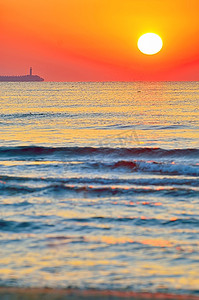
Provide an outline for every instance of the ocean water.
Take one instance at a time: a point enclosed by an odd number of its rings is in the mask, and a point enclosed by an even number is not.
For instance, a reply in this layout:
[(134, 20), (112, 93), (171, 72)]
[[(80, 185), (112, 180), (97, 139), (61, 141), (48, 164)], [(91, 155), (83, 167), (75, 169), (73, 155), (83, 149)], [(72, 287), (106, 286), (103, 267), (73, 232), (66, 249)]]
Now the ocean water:
[(198, 82), (156, 82), (58, 83), (0, 83), (0, 235), (0, 286), (41, 287), (67, 287), (169, 292), (199, 294), (199, 133)]

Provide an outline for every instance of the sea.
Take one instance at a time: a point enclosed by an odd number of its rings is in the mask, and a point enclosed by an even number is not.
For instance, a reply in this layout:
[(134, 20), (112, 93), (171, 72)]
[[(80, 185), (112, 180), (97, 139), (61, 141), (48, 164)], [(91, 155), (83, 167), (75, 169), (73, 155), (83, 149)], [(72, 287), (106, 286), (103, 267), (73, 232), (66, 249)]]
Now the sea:
[(68, 82), (10, 83), (0, 83), (0, 277), (0, 286), (65, 288), (161, 292), (199, 295), (199, 82)]

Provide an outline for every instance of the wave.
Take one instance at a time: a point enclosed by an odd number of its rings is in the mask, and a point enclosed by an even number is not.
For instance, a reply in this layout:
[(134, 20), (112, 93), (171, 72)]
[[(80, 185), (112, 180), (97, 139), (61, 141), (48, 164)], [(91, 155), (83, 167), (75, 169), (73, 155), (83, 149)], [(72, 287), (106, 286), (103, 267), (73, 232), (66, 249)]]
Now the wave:
[(114, 163), (112, 166), (113, 169), (118, 168), (123, 168), (128, 169), (132, 171), (145, 172), (162, 174), (175, 175), (184, 175), (195, 176), (199, 176), (199, 167), (197, 166), (187, 165), (172, 163), (161, 162), (151, 161), (138, 161), (134, 162), (130, 161), (121, 161)]
[(179, 164), (180, 163), (168, 162), (160, 162), (149, 160), (151, 161), (137, 160), (132, 161), (128, 160), (121, 160), (123, 161), (111, 162), (113, 163), (99, 162), (87, 162), (83, 165), (88, 169), (94, 170), (106, 170), (107, 172), (117, 170), (133, 173), (137, 172), (142, 173), (148, 173), (164, 175), (183, 175), (196, 177), (199, 176), (199, 165)]
[(23, 232), (30, 232), (30, 230), (39, 230), (43, 228), (44, 227), (51, 227), (52, 225), (45, 223), (31, 222), (30, 220), (29, 222), (25, 221), (20, 222), (16, 221), (0, 219), (0, 230), (2, 231), (6, 231)]
[(76, 170), (81, 172), (86, 170), (93, 171), (98, 171), (102, 172), (106, 171), (107, 173), (112, 172), (118, 172), (119, 171), (127, 173), (144, 173), (164, 175), (180, 175), (191, 176), (195, 177), (199, 176), (199, 165), (183, 164), (182, 163), (168, 162), (165, 161), (161, 162), (150, 160), (151, 161), (143, 160), (121, 160), (114, 162), (108, 163), (110, 162), (95, 162), (91, 161), (86, 161), (79, 165), (73, 164), (67, 166), (72, 168)]
[(111, 224), (112, 223), (133, 223), (133, 225), (142, 226), (146, 224), (150, 226), (172, 226), (187, 225), (194, 226), (198, 226), (199, 224), (199, 219), (197, 218), (174, 218), (167, 220), (169, 219), (153, 218), (148, 218), (143, 216), (141, 217), (109, 217), (95, 216), (97, 217), (85, 218), (68, 218), (67, 221), (70, 222), (89, 223), (89, 222), (93, 223), (94, 222)]
[(76, 184), (93, 185), (91, 184), (100, 185), (132, 185), (149, 186), (147, 185), (156, 186), (182, 186), (184, 185), (194, 187), (199, 187), (199, 179), (195, 177), (190, 179), (186, 178), (173, 177), (153, 178), (154, 177), (144, 178), (122, 178), (92, 177), (94, 178), (86, 177), (72, 177), (66, 178), (44, 177), (32, 177), (14, 176), (0, 175), (0, 184), (11, 183), (15, 182), (19, 183), (23, 182), (27, 183), (52, 184)]
[(72, 156), (99, 155), (109, 155), (123, 157), (127, 156), (146, 157), (158, 158), (169, 157), (186, 157), (188, 158), (199, 157), (199, 149), (192, 148), (188, 149), (172, 149), (150, 148), (122, 148), (94, 147), (58, 147), (52, 148), (54, 147), (26, 146), (20, 146), (18, 147), (0, 147), (0, 156), (18, 156), (22, 157), (29, 156), (37, 156), (46, 155), (44, 156), (53, 155), (68, 155)]
[(189, 187), (167, 187), (161, 188), (157, 187), (151, 188), (153, 187), (124, 187), (104, 186), (100, 186), (76, 185), (56, 184), (52, 184), (41, 187), (31, 187), (18, 185), (0, 184), (0, 195), (13, 196), (17, 196), (20, 194), (25, 194), (38, 193), (44, 192), (49, 194), (54, 193), (58, 194), (69, 193), (78, 194), (82, 195), (86, 197), (88, 196), (99, 197), (109, 197), (114, 196), (118, 197), (123, 195), (127, 196), (130, 195), (130, 196), (142, 194), (145, 195), (150, 194), (154, 194), (172, 196), (179, 197), (183, 196), (192, 197), (199, 196), (199, 191)]
[[(143, 216), (141, 217), (102, 217), (78, 218), (74, 218), (60, 219), (60, 222), (67, 223), (67, 227), (71, 229), (71, 224), (75, 223), (77, 227), (81, 224), (81, 229), (89, 229), (87, 228), (98, 230), (96, 229), (102, 230), (95, 225), (97, 224), (106, 224), (111, 225), (116, 224), (120, 225), (122, 224), (126, 226), (143, 226), (154, 227), (158, 226), (158, 228), (163, 227), (191, 228), (199, 226), (199, 218), (178, 218), (168, 219), (148, 218)], [(49, 224), (45, 222), (25, 221), (20, 221), (22, 222), (17, 221), (0, 219), (0, 231), (3, 232), (27, 232), (40, 230), (44, 230), (46, 228), (53, 227), (57, 226), (54, 224)], [(82, 238), (80, 238), (79, 241), (82, 242)], [(105, 230), (110, 229), (110, 227), (107, 229), (106, 227)]]

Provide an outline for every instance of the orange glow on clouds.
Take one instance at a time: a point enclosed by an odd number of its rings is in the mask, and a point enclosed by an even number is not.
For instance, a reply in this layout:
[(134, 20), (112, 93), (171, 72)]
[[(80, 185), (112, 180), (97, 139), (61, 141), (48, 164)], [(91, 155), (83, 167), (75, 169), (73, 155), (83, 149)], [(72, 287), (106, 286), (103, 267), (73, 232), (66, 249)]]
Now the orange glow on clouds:
[[(0, 36), (1, 46), (0, 50), (1, 64), (1, 75), (8, 74), (23, 74), (32, 65), (35, 72), (39, 74), (47, 80), (69, 81), (122, 80), (199, 80), (199, 43), (198, 36), (199, 32), (198, 21), (199, 1), (195, 0), (190, 1), (182, 0), (171, 0), (163, 1), (151, 0), (149, 6), (147, 0), (67, 0), (47, 0), (37, 0), (31, 1), (21, 0), (0, 1), (0, 24), (1, 32)], [(162, 37), (164, 46), (162, 50), (156, 55), (149, 57), (140, 53), (137, 47), (137, 39), (146, 32), (154, 32)]]

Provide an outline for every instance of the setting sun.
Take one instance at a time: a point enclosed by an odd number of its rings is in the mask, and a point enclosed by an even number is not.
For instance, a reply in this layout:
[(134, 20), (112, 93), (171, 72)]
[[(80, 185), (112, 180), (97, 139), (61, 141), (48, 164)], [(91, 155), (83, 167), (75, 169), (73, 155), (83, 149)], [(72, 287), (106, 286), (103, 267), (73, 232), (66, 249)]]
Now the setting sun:
[(138, 47), (141, 52), (148, 55), (152, 55), (158, 53), (161, 49), (163, 45), (162, 39), (157, 34), (153, 33), (147, 33), (143, 35), (138, 39)]

